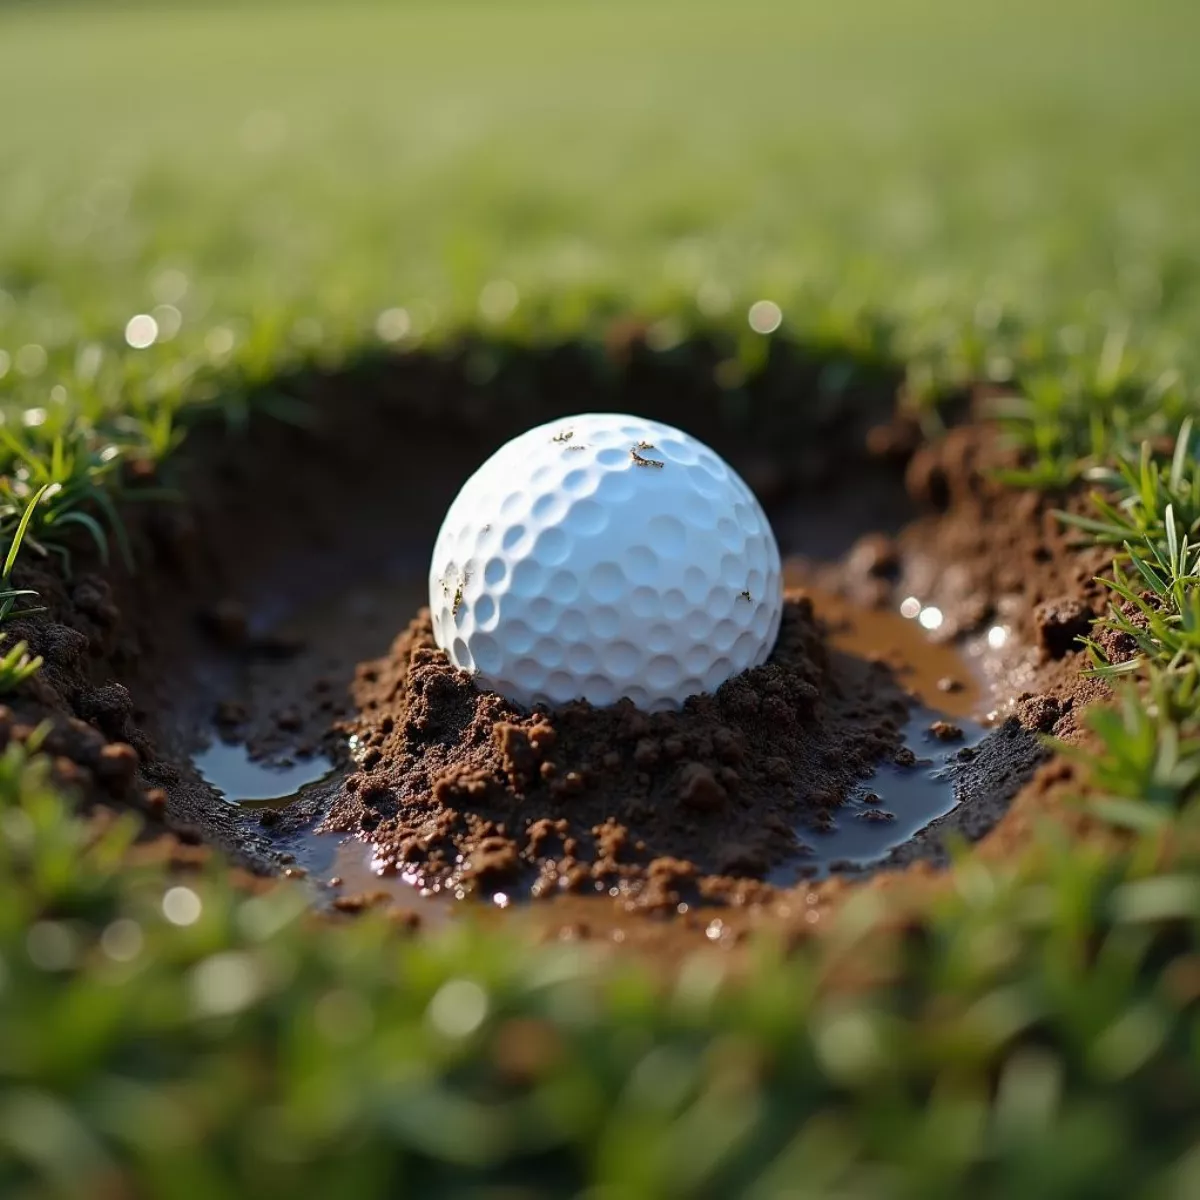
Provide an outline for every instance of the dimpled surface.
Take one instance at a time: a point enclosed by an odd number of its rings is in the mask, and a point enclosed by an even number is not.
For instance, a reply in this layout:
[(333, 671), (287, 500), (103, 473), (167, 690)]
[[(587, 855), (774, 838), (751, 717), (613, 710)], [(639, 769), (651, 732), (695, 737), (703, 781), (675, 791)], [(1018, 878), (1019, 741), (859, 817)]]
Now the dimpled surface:
[(582, 698), (600, 707), (626, 697), (648, 711), (678, 708), (689, 695), (713, 691), (728, 678), (765, 661), (774, 645), (782, 616), (782, 580), (779, 550), (763, 510), (741, 478), (713, 451), (687, 434), (657, 422), (620, 414), (586, 414), (534, 428), (504, 445), (466, 482), (447, 514), (436, 543), (430, 570), (430, 604), (435, 638), (456, 665), (475, 676), (478, 684), (527, 707)]

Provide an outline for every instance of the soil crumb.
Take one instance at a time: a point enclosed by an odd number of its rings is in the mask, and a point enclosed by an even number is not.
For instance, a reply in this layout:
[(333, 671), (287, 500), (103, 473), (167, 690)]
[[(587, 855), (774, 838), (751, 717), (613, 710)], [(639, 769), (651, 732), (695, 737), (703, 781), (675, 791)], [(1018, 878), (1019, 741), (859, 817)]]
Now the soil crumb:
[(626, 701), (602, 710), (581, 702), (527, 714), (493, 693), (482, 692), (436, 648), (427, 611), (420, 612), (383, 659), (361, 665), (354, 687), (359, 716), (348, 728), (358, 749), (359, 769), (347, 777), (323, 825), (326, 831), (354, 834), (375, 844), (376, 861), (424, 888), (541, 896), (562, 891), (609, 891), (649, 908), (675, 906), (687, 894), (715, 902), (745, 897), (744, 883), (808, 852), (796, 830), (827, 828), (835, 810), (876, 764), (900, 754), (910, 699), (887, 665), (831, 652), (807, 595), (789, 592), (777, 648), (768, 663), (728, 681), (712, 696), (694, 696), (679, 713), (645, 714)]

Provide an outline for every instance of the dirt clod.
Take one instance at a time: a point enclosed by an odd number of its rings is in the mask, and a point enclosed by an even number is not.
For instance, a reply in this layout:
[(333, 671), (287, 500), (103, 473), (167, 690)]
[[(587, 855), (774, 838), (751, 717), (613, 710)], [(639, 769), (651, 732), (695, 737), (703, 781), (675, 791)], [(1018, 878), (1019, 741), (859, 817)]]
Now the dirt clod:
[(807, 596), (789, 593), (780, 640), (770, 662), (725, 683), (715, 695), (692, 697), (681, 712), (645, 714), (626, 701), (602, 710), (577, 701), (552, 711), (527, 714), (495, 694), (482, 692), (436, 648), (425, 612), (397, 639), (390, 654), (358, 672), (355, 695), (361, 714), (350, 729), (370, 749), (372, 790), (359, 782), (342, 787), (327, 820), (329, 827), (370, 836), (377, 859), (419, 866), (428, 881), (453, 877), (486, 889), (517, 884), (542, 892), (550, 881), (563, 889), (620, 884), (645, 904), (678, 903), (686, 880), (724, 876), (758, 877), (798, 851), (793, 830), (804, 815), (835, 808), (878, 761), (902, 751), (896, 713), (906, 711), (908, 700), (889, 674), (853, 661), (832, 660)]
[(136, 750), (128, 744), (113, 742), (100, 749), (96, 768), (97, 775), (114, 793), (123, 794), (132, 783), (137, 770), (139, 759)]
[(1043, 733), (1051, 733), (1064, 711), (1060, 701), (1052, 695), (1026, 696), (1017, 703), (1017, 716), (1022, 726)]
[(704, 812), (712, 812), (721, 808), (727, 800), (727, 793), (717, 780), (712, 770), (702, 763), (694, 762), (686, 765), (680, 773), (679, 794), (680, 803), (686, 808)]
[(948, 742), (961, 740), (964, 732), (960, 726), (946, 720), (939, 720), (932, 723), (929, 728), (929, 732), (937, 741)]
[(1034, 618), (1039, 644), (1046, 657), (1060, 659), (1071, 651), (1081, 649), (1077, 639), (1089, 632), (1094, 615), (1090, 607), (1079, 598), (1066, 596), (1045, 601), (1034, 609)]

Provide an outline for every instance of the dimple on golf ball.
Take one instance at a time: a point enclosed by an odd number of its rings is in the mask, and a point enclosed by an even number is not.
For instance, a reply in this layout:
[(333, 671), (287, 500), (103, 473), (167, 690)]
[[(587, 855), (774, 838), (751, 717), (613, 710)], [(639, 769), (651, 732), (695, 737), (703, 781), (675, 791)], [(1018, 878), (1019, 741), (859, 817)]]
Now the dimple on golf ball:
[(479, 685), (526, 707), (583, 699), (602, 707), (626, 697), (646, 711), (678, 709), (689, 695), (714, 692), (725, 680), (766, 660), (778, 636), (782, 609), (782, 570), (777, 543), (762, 508), (741, 478), (713, 451), (678, 428), (623, 414), (584, 414), (534, 428), (505, 444), (470, 477), (450, 507), (436, 541), (430, 572), (430, 606), (435, 639), (456, 666), (473, 675)]

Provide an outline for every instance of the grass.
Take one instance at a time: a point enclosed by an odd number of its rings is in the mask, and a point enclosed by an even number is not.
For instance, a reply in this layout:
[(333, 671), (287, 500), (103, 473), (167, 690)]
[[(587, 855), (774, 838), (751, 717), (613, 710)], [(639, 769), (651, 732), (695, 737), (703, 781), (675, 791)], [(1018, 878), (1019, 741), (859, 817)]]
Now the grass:
[[(748, 981), (732, 979), (714, 959), (698, 960), (668, 985), (627, 964), (606, 968), (571, 947), (528, 948), (513, 936), (471, 930), (407, 943), (376, 917), (325, 930), (305, 922), (298, 888), (248, 898), (220, 873), (166, 881), (159, 870), (126, 865), (134, 824), (122, 819), (97, 838), (47, 785), (44, 766), (14, 746), (0, 760), (0, 939), (6, 963), (0, 1178), (12, 1195), (38, 1177), (61, 1194), (134, 1178), (155, 1195), (382, 1194), (399, 1189), (446, 1191), (489, 1179), (517, 1194), (566, 1194), (589, 1182), (620, 1194), (787, 1194), (801, 1181), (815, 1194), (956, 1194), (964, 1179), (980, 1180), (983, 1194), (1187, 1194), (1197, 1177), (1190, 1151), (1199, 1076), (1188, 1066), (1200, 889), (1186, 853), (1163, 872), (1148, 839), (1117, 860), (1048, 843), (1038, 860), (993, 872), (964, 868), (955, 889), (909, 920), (858, 906), (813, 953), (789, 957), (762, 945)], [(853, 955), (871, 964), (871, 988), (844, 970)]]
[[(662, 344), (699, 325), (729, 332), (732, 353), (752, 367), (763, 341), (745, 323), (750, 303), (768, 297), (782, 308), (781, 332), (804, 342), (905, 365), (916, 395), (977, 378), (1022, 382), (1022, 435), (1039, 447), (1037, 469), (1051, 479), (1151, 427), (1168, 430), (1177, 410), (1195, 402), (1195, 170), (1182, 148), (1200, 100), (1187, 49), (1198, 19), (1186, 0), (1165, 0), (1151, 22), (1125, 4), (1011, 5), (995, 20), (925, 0), (899, 13), (870, 0), (842, 12), (756, 0), (748, 5), (584, 4), (555, 12), (540, 4), (350, 5), (336, 24), (317, 7), (250, 6), (235, 35), (227, 20), (185, 7), (10, 15), (0, 50), (0, 101), (23, 118), (5, 124), (0, 246), (5, 389), (37, 422), (27, 433), (40, 446), (84, 417), (128, 453), (160, 452), (169, 439), (147, 424), (188, 399), (274, 378), (296, 360), (338, 360), (382, 335), (403, 345), (441, 340), (465, 325), (524, 339), (599, 333), (611, 317), (634, 311), (659, 320)], [(132, 316), (157, 314), (159, 340), (136, 352), (122, 338)]]
[(1114, 663), (1094, 638), (1088, 644), (1099, 675), (1108, 678), (1153, 670), (1167, 675), (1183, 703), (1191, 703), (1200, 674), (1200, 567), (1200, 479), (1193, 442), (1193, 424), (1190, 417), (1183, 422), (1169, 462), (1154, 461), (1149, 444), (1144, 442), (1138, 459), (1118, 460), (1110, 470), (1095, 470), (1090, 475), (1104, 486), (1090, 496), (1094, 516), (1060, 512), (1059, 517), (1096, 543), (1118, 547), (1111, 578), (1103, 580), (1115, 599), (1100, 627), (1123, 636), (1138, 651)]
[[(29, 656), (27, 643), (19, 641), (6, 650), (0, 650), (0, 695), (8, 694), (35, 675), (43, 664), (42, 656)], [(4, 636), (0, 634), (0, 647), (3, 647)]]
[[(296, 889), (244, 896), (220, 867), (183, 878), (129, 863), (132, 817), (98, 833), (50, 783), (45, 756), (11, 744), (0, 759), (0, 1187), (8, 1195), (532, 1194), (657, 1195), (1193, 1195), (1200, 1186), (1199, 1065), (1194, 1036), (1199, 918), (1196, 695), (1200, 489), (1190, 417), (1200, 408), (1199, 160), (1188, 152), (1200, 112), (1194, 4), (1020, 0), (990, 12), (941, 0), (842, 4), (409, 3), (7, 7), (0, 25), (0, 544), (8, 547), (0, 605), (34, 602), (9, 580), (24, 554), (66, 556), (79, 535), (121, 555), (116, 503), (125, 470), (171, 453), (196, 408), (220, 405), (236, 425), (254, 394), (289, 420), (299, 416), (278, 381), (296, 368), (450, 344), (463, 332), (492, 344), (602, 338), (613, 319), (639, 314), (663, 354), (695, 331), (721, 342), (717, 379), (735, 403), (780, 336), (800, 342), (844, 374), (863, 364), (903, 368), (914, 406), (976, 379), (996, 384), (998, 414), (1029, 455), (1017, 483), (1052, 488), (1091, 479), (1100, 494), (1080, 533), (1114, 548), (1112, 625), (1138, 647), (1125, 678), (1119, 704), (1093, 716), (1095, 808), (1125, 839), (1102, 854), (1045, 829), (1026, 860), (990, 867), (965, 859), (944, 890), (914, 914), (851, 905), (831, 936), (793, 956), (765, 944), (740, 978), (699, 960), (672, 982), (468, 926), (445, 938), (407, 942), (378, 917), (332, 927), (305, 921)], [(0, 691), (34, 667), (11, 645), (0, 662)]]

